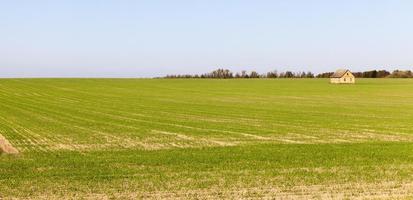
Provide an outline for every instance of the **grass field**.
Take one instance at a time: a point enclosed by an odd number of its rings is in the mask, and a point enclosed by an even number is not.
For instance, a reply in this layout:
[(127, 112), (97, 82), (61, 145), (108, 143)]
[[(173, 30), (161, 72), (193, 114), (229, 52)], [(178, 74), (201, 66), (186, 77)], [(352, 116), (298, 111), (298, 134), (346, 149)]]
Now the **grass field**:
[(0, 159), (0, 198), (31, 198), (35, 199), (66, 198), (90, 198), (94, 199), (119, 198), (268, 198), (413, 198), (413, 79), (358, 79), (357, 85), (330, 85), (327, 79), (221, 80), (112, 79), (0, 79), (0, 133), (20, 153), (15, 155), (1, 154)]

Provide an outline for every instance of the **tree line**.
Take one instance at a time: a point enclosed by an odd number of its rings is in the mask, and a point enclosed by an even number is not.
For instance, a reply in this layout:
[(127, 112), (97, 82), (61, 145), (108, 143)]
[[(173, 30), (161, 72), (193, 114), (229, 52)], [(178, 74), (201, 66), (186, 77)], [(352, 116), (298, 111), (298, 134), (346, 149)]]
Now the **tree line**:
[(200, 75), (196, 74), (194, 75), (188, 74), (168, 75), (163, 78), (216, 78), (220, 79), (241, 78), (315, 78), (315, 75), (311, 72), (294, 72), (290, 71), (282, 72), (278, 73), (277, 71), (273, 71), (265, 73), (266, 74), (259, 74), (258, 72), (254, 71), (249, 72), (245, 71), (238, 72), (234, 73), (231, 71), (227, 69), (218, 69), (209, 73), (201, 74)]
[[(168, 75), (161, 78), (168, 78), (172, 79), (177, 78), (211, 78), (220, 79), (243, 78), (328, 78), (335, 72), (326, 72), (315, 75), (311, 71), (305, 72), (295, 72), (289, 71), (281, 72), (273, 71), (262, 74), (255, 71), (248, 72), (246, 71), (237, 72), (235, 73), (227, 69), (218, 69), (211, 72), (198, 75), (199, 74), (188, 74)], [(356, 72), (352, 72), (356, 78), (413, 78), (413, 72), (409, 70), (396, 70), (390, 73), (389, 71), (383, 70), (370, 70), (372, 71)]]
[[(383, 70), (370, 70), (372, 71), (356, 72), (352, 72), (353, 75), (357, 78), (384, 78), (389, 77), (389, 76), (395, 72), (391, 73), (389, 71)], [(335, 72), (324, 72), (326, 73), (321, 73), (316, 76), (318, 78), (327, 78), (331, 76)], [(395, 73), (397, 71), (396, 69)]]

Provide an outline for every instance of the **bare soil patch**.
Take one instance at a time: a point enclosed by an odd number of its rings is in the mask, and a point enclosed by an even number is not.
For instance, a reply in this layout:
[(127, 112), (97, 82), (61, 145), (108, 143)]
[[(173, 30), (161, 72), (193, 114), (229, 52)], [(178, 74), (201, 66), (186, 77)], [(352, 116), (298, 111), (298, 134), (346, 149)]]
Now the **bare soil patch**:
[(304, 200), (311, 199), (386, 199), (409, 199), (413, 198), (413, 182), (380, 182), (378, 183), (351, 183), (323, 185), (306, 185), (287, 187), (279, 187), (275, 186), (271, 187), (266, 186), (260, 187), (248, 187), (226, 188), (214, 188), (189, 190), (167, 191), (156, 191), (152, 192), (140, 191), (109, 191), (93, 193), (75, 194), (65, 194), (65, 197), (61, 194), (43, 193), (38, 196), (31, 196), (30, 199), (74, 199), (72, 197), (84, 199), (175, 199), (258, 199), (279, 200), (292, 199), (290, 200), (300, 199)]
[(0, 136), (0, 155), (1, 153), (10, 154), (17, 154), (20, 152), (17, 149), (12, 146), (6, 138), (1, 135)]
[[(298, 186), (284, 188), (275, 186), (273, 187), (246, 188), (241, 187), (232, 189), (215, 189), (193, 190), (169, 192), (161, 192), (134, 194), (128, 197), (138, 198), (155, 199), (223, 199), (294, 199), (405, 199), (413, 197), (413, 183), (409, 182), (402, 183), (394, 182), (383, 182), (379, 183), (351, 183), (341, 184)], [(121, 197), (126, 194), (120, 194)]]

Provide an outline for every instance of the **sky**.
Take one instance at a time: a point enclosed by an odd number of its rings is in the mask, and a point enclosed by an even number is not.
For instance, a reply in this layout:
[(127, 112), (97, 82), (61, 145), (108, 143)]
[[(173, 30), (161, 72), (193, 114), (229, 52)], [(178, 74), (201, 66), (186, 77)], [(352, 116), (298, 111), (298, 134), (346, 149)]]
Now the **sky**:
[(169, 74), (186, 74), (205, 73), (217, 68), (226, 68), (233, 71), (254, 70), (263, 73), (274, 70), (311, 71), (316, 73), (344, 68), (356, 71), (375, 69), (413, 69), (413, 1), (409, 0), (237, 0), (114, 0), (110, 1), (106, 0), (0, 0), (0, 77), (154, 77)]

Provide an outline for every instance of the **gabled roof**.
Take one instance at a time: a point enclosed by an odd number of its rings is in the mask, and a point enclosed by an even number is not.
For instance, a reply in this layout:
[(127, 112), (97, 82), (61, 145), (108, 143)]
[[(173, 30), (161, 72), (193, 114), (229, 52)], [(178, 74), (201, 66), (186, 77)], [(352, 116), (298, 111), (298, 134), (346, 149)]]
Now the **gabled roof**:
[(329, 77), (332, 78), (340, 78), (346, 74), (347, 72), (351, 72), (349, 70), (345, 69), (340, 69), (338, 70), (334, 73), (334, 74)]

